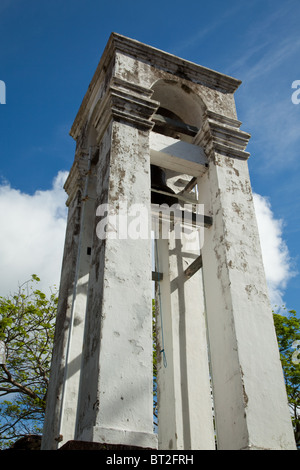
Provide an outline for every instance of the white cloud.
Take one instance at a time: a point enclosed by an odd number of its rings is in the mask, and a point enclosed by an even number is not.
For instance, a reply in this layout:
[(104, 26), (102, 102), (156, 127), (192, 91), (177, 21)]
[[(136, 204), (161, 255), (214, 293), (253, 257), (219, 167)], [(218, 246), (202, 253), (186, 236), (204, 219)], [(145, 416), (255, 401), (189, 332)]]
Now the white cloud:
[(59, 172), (53, 182), (52, 189), (44, 191), (36, 191), (32, 196), (11, 187), (9, 183), (5, 183), (0, 186), (0, 212), (1, 222), (0, 239), (0, 295), (6, 295), (15, 292), (20, 284), (29, 279), (32, 274), (36, 274), (42, 279), (39, 288), (45, 292), (49, 292), (49, 288), (55, 284), (58, 288), (59, 283), (65, 233), (67, 211), (65, 206), (66, 196), (63, 186), (68, 172)]
[(173, 48), (176, 50), (176, 54), (182, 53), (185, 50), (191, 49), (191, 48), (199, 45), (205, 36), (215, 33), (213, 32), (229, 19), (238, 13), (242, 7), (240, 3), (231, 8), (226, 9), (223, 13), (215, 18), (207, 24), (204, 28), (200, 27), (199, 30), (194, 32), (184, 40), (181, 39), (180, 44), (179, 43)]
[(272, 307), (278, 306), (279, 308), (285, 303), (283, 299), (284, 291), (289, 280), (294, 274), (288, 248), (283, 238), (283, 221), (275, 218), (271, 208), (271, 205), (267, 198), (257, 194), (253, 194), (256, 214), (258, 225), (261, 244), (263, 259)]
[[(299, 52), (300, 40), (297, 36), (291, 36), (283, 39), (280, 44), (276, 48), (270, 47), (271, 43), (266, 41), (265, 43), (260, 42), (255, 44), (252, 48), (248, 49), (247, 53), (244, 58), (240, 58), (232, 65), (232, 69), (235, 75), (244, 75), (247, 86), (252, 81), (262, 80), (262, 77), (269, 74), (270, 81), (272, 84), (272, 73), (279, 71), (283, 64), (287, 62), (289, 58)], [(251, 64), (252, 58), (255, 57), (259, 52), (259, 58)]]

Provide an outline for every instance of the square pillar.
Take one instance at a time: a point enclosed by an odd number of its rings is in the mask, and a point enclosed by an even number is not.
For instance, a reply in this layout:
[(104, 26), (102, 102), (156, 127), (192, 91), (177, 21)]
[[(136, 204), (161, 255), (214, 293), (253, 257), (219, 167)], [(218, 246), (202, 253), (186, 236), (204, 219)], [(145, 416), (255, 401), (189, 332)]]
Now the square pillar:
[[(70, 193), (67, 203), (68, 207), (68, 216), (63, 257), (57, 314), (49, 384), (47, 392), (46, 412), (43, 430), (42, 449), (55, 450), (62, 440), (62, 420), (64, 413), (65, 381), (67, 374), (69, 359), (69, 342), (73, 327), (73, 309), (77, 280), (78, 255), (80, 240), (80, 231), (83, 208), (82, 196), (83, 186), (83, 173), (77, 161), (69, 177), (69, 182), (72, 178), (72, 193)], [(73, 425), (75, 421), (76, 409), (73, 412)], [(68, 435), (74, 434), (74, 426)]]
[[(81, 378), (79, 393), (79, 406), (75, 439), (102, 443), (137, 446), (147, 448), (157, 448), (157, 437), (153, 431), (152, 315), (150, 211), (150, 165), (149, 132), (152, 124), (139, 121), (132, 125), (134, 114), (120, 115), (119, 108), (116, 113), (113, 108), (113, 119), (106, 129), (100, 142), (99, 159), (97, 166), (97, 206), (96, 215), (98, 221), (92, 249), (92, 264), (90, 276)], [(141, 237), (133, 228), (135, 220), (124, 220), (131, 210), (141, 206), (146, 210), (146, 216), (142, 219), (148, 226), (146, 232), (142, 227)], [(122, 207), (127, 209), (122, 214)]]
[(218, 449), (281, 449), (286, 450), (295, 448), (294, 440), (285, 387), (263, 265), (259, 238), (248, 171), (247, 159), (248, 154), (243, 151), (250, 136), (238, 129), (240, 123), (225, 118), (214, 113), (208, 113), (198, 140), (207, 150), (209, 161), (208, 172), (198, 179), (199, 198), (213, 219), (212, 227), (205, 232), (204, 244), (202, 249), (204, 282), (211, 361)]
[(74, 290), (72, 302), (72, 313), (70, 321), (70, 329), (66, 353), (67, 359), (65, 370), (64, 385), (62, 401), (60, 435), (63, 436), (63, 442), (74, 439), (74, 432), (77, 418), (78, 390), (80, 379), (82, 355), (87, 300), (91, 259), (91, 249), (93, 242), (95, 214), (95, 169), (92, 169), (91, 161), (94, 153), (97, 149), (90, 147), (89, 154), (84, 156), (88, 163), (85, 173), (85, 187), (82, 193), (81, 200), (82, 207), (81, 216), (76, 269)]
[[(157, 295), (157, 344), (158, 430), (159, 448), (174, 450), (210, 450), (215, 449), (215, 442), (213, 422), (211, 392), (208, 359), (206, 321), (202, 286), (202, 274), (200, 269), (189, 277), (186, 271), (200, 254), (200, 243), (198, 231), (194, 233), (193, 243), (182, 233), (182, 238), (176, 238), (174, 231), (170, 231), (169, 239), (156, 239), (156, 258), (160, 261), (156, 268), (163, 276)], [(164, 349), (164, 355), (160, 350)]]

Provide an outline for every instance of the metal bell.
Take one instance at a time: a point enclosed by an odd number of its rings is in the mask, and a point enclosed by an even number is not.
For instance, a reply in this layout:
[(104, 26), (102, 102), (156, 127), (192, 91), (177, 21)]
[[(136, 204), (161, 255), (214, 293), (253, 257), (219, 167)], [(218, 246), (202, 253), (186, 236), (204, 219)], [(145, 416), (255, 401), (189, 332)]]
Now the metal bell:
[(161, 168), (155, 165), (151, 165), (151, 203), (160, 205), (162, 204), (166, 204), (170, 206), (174, 204), (178, 204), (178, 199), (175, 197), (169, 197), (168, 195), (155, 192), (156, 191), (160, 191), (171, 194), (176, 194), (172, 189), (167, 186), (166, 182), (166, 178), (165, 171)]

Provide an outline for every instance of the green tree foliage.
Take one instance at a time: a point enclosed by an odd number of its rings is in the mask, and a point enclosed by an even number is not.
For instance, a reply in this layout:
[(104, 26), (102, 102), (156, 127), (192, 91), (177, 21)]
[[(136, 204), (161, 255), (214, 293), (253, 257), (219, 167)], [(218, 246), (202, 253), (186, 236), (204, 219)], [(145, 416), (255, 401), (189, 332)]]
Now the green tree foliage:
[(49, 298), (36, 287), (40, 279), (34, 274), (31, 280), (20, 286), (17, 293), (6, 298), (0, 297), (0, 341), (5, 344), (5, 361), (0, 366), (0, 448), (6, 448), (17, 439), (25, 435), (41, 433), (45, 410), (45, 406), (48, 383), (53, 342), (57, 299), (56, 293), (52, 293)]
[(273, 314), (274, 321), (279, 347), (280, 355), (287, 392), (289, 405), (291, 412), (297, 446), (300, 447), (300, 320), (296, 315), (295, 310), (291, 310), (285, 315)]
[[(43, 424), (54, 334), (57, 305), (57, 297), (56, 292), (51, 294), (49, 298), (36, 287), (40, 279), (34, 274), (31, 280), (23, 284), (15, 295), (6, 298), (0, 297), (0, 342), (5, 344), (5, 360), (2, 364), (0, 359), (0, 449), (6, 448), (19, 438), (29, 434), (41, 434)], [(285, 315), (274, 314), (274, 321), (279, 347), (281, 359), (297, 444), (300, 445), (300, 319), (296, 317), (296, 312), (292, 310)], [(153, 366), (154, 422), (157, 427), (157, 368), (155, 303), (153, 299), (152, 307), (153, 315)]]

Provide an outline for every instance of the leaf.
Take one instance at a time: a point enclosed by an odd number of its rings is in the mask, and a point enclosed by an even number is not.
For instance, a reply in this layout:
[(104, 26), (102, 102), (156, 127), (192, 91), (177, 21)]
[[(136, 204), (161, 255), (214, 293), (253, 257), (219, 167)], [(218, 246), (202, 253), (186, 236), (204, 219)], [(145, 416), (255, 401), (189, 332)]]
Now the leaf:
[(7, 442), (19, 434), (28, 433), (28, 430), (42, 429), (45, 410), (45, 399), (49, 377), (56, 315), (57, 296), (52, 292), (49, 299), (46, 294), (39, 290), (34, 291), (31, 287), (32, 283), (41, 280), (35, 273), (30, 280), (23, 284), (13, 296), (0, 298), (0, 339), (6, 342), (6, 364), (0, 367), (0, 378), (1, 384), (0, 399), (0, 448), (5, 447)]

